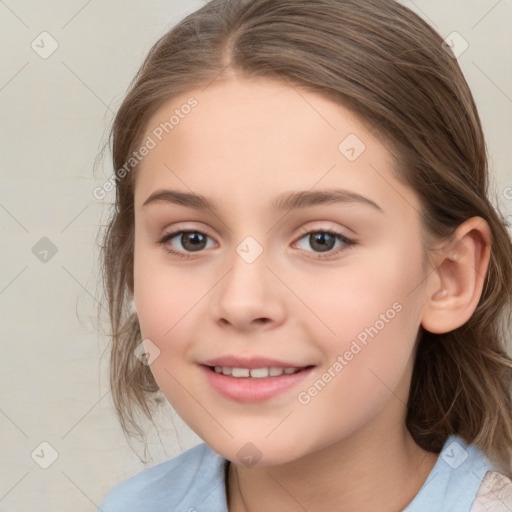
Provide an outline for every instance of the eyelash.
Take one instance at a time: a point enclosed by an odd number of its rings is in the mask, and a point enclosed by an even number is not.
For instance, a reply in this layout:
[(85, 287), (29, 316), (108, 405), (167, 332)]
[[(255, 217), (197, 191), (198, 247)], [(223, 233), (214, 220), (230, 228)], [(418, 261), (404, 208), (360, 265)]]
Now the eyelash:
[[(347, 237), (343, 234), (335, 230), (329, 229), (321, 229), (307, 230), (303, 229), (301, 237), (297, 241), (301, 240), (308, 235), (318, 233), (326, 233), (343, 242), (344, 246), (333, 251), (327, 251), (325, 256), (320, 253), (314, 253), (316, 259), (325, 259), (334, 256), (352, 246), (356, 245), (357, 241)], [(187, 230), (183, 229), (181, 230), (177, 230), (159, 237), (156, 241), (158, 244), (162, 245), (164, 250), (168, 253), (181, 258), (188, 259), (193, 259), (195, 256), (191, 253), (176, 251), (165, 246), (167, 242), (178, 235), (188, 233), (199, 233), (210, 238), (206, 233), (198, 230)]]

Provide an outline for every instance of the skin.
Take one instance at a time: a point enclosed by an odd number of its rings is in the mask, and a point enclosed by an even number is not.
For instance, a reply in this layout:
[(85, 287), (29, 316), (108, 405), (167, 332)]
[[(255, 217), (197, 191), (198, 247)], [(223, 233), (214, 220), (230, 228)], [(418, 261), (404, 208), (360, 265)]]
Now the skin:
[[(394, 511), (403, 509), (419, 491), (438, 457), (418, 447), (405, 427), (405, 413), (419, 326), (442, 333), (463, 324), (476, 308), (489, 256), (489, 230), (484, 220), (472, 218), (457, 230), (458, 249), (464, 248), (461, 258), (440, 250), (426, 259), (422, 243), (421, 208), (415, 192), (396, 179), (393, 160), (385, 146), (347, 109), (319, 95), (268, 79), (250, 80), (231, 75), (202, 89), (192, 90), (165, 103), (149, 121), (146, 136), (193, 95), (199, 103), (141, 162), (135, 184), (135, 225), (134, 298), (143, 337), (149, 339), (161, 352), (149, 367), (164, 394), (181, 417), (213, 450), (232, 462), (227, 481), (228, 510)], [(210, 387), (197, 363), (226, 354), (266, 356), (316, 367), (307, 381), (263, 403), (243, 404), (223, 397)], [(402, 308), (326, 386), (305, 405), (296, 398), (324, 374), (362, 331), (375, 323), (395, 302)], [(328, 190), (341, 188), (361, 195), (376, 203), (382, 210), (358, 202), (323, 204), (282, 212), (271, 209), (271, 201), (281, 193), (304, 190)], [(142, 206), (146, 198), (161, 188), (206, 195), (219, 209), (215, 212), (162, 202)], [(155, 240), (178, 229), (196, 231), (209, 235), (207, 246), (187, 259), (167, 253), (165, 246), (187, 254), (179, 235), (162, 245)], [(308, 232), (320, 232), (335, 230), (357, 242), (347, 247), (339, 240), (330, 252), (322, 253), (309, 242)], [(355, 161), (350, 161), (337, 148), (349, 134), (355, 134), (367, 147)], [(250, 265), (235, 250), (247, 236), (253, 236), (264, 252)], [(250, 441), (262, 455), (255, 466), (246, 468), (238, 458), (237, 452)]]

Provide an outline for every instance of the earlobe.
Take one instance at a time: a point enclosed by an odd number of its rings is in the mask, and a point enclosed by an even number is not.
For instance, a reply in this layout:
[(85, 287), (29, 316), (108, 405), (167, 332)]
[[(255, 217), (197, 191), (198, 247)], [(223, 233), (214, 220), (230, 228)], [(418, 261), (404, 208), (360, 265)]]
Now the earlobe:
[(472, 315), (476, 308), (480, 299), (490, 259), (491, 237), (490, 229), (486, 221), (480, 217), (472, 217), (460, 225), (456, 230), (449, 243), (442, 246), (435, 258), (435, 269), (429, 276), (427, 288), (427, 294), (421, 322), (424, 329), (430, 332), (439, 334), (451, 331), (465, 324)]

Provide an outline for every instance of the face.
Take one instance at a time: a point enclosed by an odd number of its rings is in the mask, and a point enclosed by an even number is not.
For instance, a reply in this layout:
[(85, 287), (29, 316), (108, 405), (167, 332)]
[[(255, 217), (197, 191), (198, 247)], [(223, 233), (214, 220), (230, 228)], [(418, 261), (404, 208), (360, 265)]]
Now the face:
[(349, 438), (385, 418), (389, 427), (402, 424), (415, 346), (425, 300), (425, 274), (418, 201), (414, 193), (394, 177), (392, 158), (384, 146), (347, 109), (316, 94), (267, 79), (249, 80), (233, 77), (174, 98), (162, 106), (150, 120), (144, 139), (155, 143), (141, 162), (135, 185), (135, 221), (134, 298), (142, 334), (148, 351), (158, 355), (149, 366), (159, 386), (179, 415), (212, 449), (232, 461), (252, 459), (252, 464), (267, 465), (289, 462)]

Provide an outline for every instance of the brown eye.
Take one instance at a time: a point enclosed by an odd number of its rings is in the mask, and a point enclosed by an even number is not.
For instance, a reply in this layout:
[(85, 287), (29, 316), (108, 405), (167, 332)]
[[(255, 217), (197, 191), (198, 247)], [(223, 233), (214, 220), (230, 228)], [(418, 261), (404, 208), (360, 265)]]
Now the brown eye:
[(197, 232), (183, 232), (180, 237), (180, 241), (183, 247), (188, 251), (197, 251), (205, 248), (207, 239), (207, 237), (201, 233)]
[(319, 251), (319, 252), (323, 252), (331, 250), (334, 246), (336, 242), (336, 238), (332, 235), (328, 233), (323, 232), (314, 233), (309, 235), (309, 243), (312, 248)]
[[(325, 255), (334, 255), (348, 247), (355, 244), (356, 242), (337, 232), (328, 230), (307, 231), (296, 243), (299, 248), (308, 252), (312, 252), (318, 254), (329, 253)], [(304, 246), (308, 246), (313, 250), (311, 250)]]
[(197, 252), (210, 247), (214, 244), (210, 237), (204, 233), (197, 231), (190, 231), (180, 230), (168, 234), (159, 239), (158, 243), (162, 245), (167, 252), (180, 256), (187, 257), (190, 253)]

